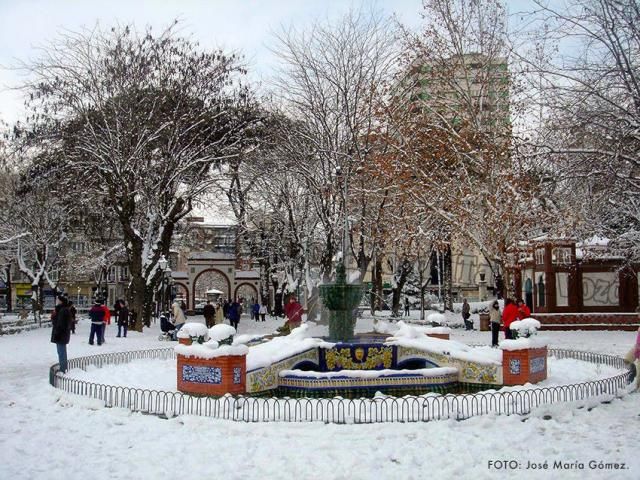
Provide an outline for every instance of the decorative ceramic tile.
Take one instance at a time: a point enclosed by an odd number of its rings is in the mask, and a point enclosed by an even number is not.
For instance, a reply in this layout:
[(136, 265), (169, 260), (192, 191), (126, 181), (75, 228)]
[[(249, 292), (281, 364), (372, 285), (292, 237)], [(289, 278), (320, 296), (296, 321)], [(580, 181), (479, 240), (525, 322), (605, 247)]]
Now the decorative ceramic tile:
[(233, 383), (236, 384), (241, 384), (242, 382), (242, 368), (240, 367), (234, 367), (233, 372)]
[(521, 371), (521, 363), (519, 359), (510, 359), (509, 362), (509, 370), (510, 374), (515, 375), (519, 375)]
[(247, 377), (246, 381), (247, 391), (254, 393), (277, 388), (278, 384), (278, 375), (281, 370), (286, 370), (291, 369), (296, 365), (304, 361), (310, 361), (317, 364), (319, 359), (318, 357), (319, 353), (317, 348), (313, 348), (295, 355), (266, 367), (247, 372)]
[(186, 382), (196, 383), (217, 384), (221, 384), (222, 380), (222, 375), (220, 367), (197, 366), (183, 365), (182, 372), (182, 380)]
[(495, 384), (499, 384), (498, 372), (501, 367), (491, 364), (482, 364), (471, 362), (462, 362), (460, 367), (461, 375), (461, 381), (465, 383)]
[(533, 374), (538, 373), (544, 371), (546, 367), (545, 366), (546, 358), (544, 357), (538, 357), (530, 359), (530, 373)]
[(389, 368), (393, 368), (393, 347), (389, 346), (383, 346), (377, 347), (366, 345), (355, 345), (351, 347), (325, 349), (325, 358), (327, 369), (331, 371), (344, 369), (357, 370), (367, 370)]

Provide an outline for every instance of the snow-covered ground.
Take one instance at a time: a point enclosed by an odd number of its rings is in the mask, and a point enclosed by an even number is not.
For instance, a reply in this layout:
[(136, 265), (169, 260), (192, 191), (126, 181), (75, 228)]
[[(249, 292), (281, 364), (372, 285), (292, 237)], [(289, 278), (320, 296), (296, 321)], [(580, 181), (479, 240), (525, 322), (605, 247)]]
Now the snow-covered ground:
[[(542, 408), (525, 417), (483, 416), (461, 421), (452, 420), (414, 424), (341, 425), (273, 423), (247, 424), (188, 416), (165, 420), (124, 410), (103, 408), (99, 403), (59, 392), (48, 385), (48, 367), (57, 361), (54, 344), (49, 343), (49, 328), (0, 337), (0, 479), (101, 479), (105, 478), (144, 479), (205, 478), (224, 479), (277, 478), (348, 479), (389, 478), (417, 479), (426, 478), (573, 478), (640, 479), (640, 459), (635, 448), (640, 439), (640, 394), (627, 395), (608, 404), (555, 405)], [(94, 353), (164, 347), (172, 344), (158, 341), (158, 324), (141, 334), (131, 331), (128, 338), (115, 338), (116, 329), (112, 324), (107, 331), (107, 343), (101, 347), (88, 345), (88, 322), (81, 321), (68, 349), (70, 358)], [(559, 332), (543, 332), (552, 346), (623, 355), (635, 340), (635, 332)], [(283, 320), (255, 322), (243, 317), (239, 328), (241, 334), (271, 333)], [(490, 332), (453, 330), (452, 339), (473, 344), (490, 343)], [(559, 364), (562, 377), (571, 372), (570, 382), (595, 372), (583, 370), (584, 364)], [(137, 365), (116, 367), (126, 382), (138, 379)], [(160, 381), (165, 378), (156, 361), (149, 365), (149, 380)], [(359, 331), (371, 331), (372, 319), (361, 320), (357, 326)], [(324, 327), (312, 326), (313, 334), (322, 335)], [(548, 468), (531, 469), (527, 466), (546, 463)], [(550, 362), (550, 378), (559, 381)]]

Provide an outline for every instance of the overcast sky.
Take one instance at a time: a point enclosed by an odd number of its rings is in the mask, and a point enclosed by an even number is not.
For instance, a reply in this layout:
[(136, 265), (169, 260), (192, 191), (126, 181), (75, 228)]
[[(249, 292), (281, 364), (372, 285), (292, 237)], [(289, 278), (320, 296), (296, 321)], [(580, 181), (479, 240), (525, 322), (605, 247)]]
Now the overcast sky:
[(20, 73), (5, 68), (16, 64), (15, 59), (26, 60), (36, 55), (35, 47), (45, 44), (63, 29), (76, 30), (83, 26), (90, 27), (98, 23), (106, 27), (116, 22), (133, 23), (142, 28), (149, 24), (155, 29), (167, 26), (176, 18), (181, 20), (182, 32), (196, 39), (205, 47), (220, 47), (239, 50), (245, 54), (253, 71), (252, 78), (257, 79), (270, 74), (274, 60), (267, 47), (272, 40), (270, 33), (282, 25), (304, 26), (319, 18), (333, 18), (345, 13), (349, 8), (372, 4), (386, 13), (396, 13), (401, 21), (415, 27), (419, 24), (420, 0), (162, 0), (0, 0), (0, 119), (11, 122), (21, 117), (22, 101), (20, 95), (8, 88), (20, 83)]
[[(21, 82), (20, 72), (5, 68), (16, 65), (16, 59), (25, 61), (37, 55), (36, 47), (44, 45), (64, 29), (77, 30), (82, 27), (91, 27), (98, 23), (106, 27), (116, 23), (132, 23), (141, 28), (149, 24), (155, 29), (167, 26), (176, 18), (181, 20), (182, 32), (193, 37), (205, 47), (219, 47), (238, 50), (244, 53), (250, 64), (253, 79), (260, 80), (272, 72), (275, 61), (267, 47), (272, 41), (271, 33), (282, 25), (304, 27), (315, 20), (338, 17), (351, 8), (369, 6), (388, 14), (395, 14), (402, 23), (414, 29), (419, 27), (423, 0), (48, 0), (0, 0), (0, 119), (10, 123), (20, 118), (23, 110), (20, 94), (11, 89)], [(510, 0), (506, 3), (511, 11), (531, 0)]]

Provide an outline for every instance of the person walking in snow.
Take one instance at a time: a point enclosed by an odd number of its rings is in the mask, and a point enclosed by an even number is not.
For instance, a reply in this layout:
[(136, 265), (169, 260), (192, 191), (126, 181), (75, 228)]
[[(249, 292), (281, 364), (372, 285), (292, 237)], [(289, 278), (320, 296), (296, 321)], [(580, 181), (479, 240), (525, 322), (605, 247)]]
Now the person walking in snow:
[(268, 310), (266, 304), (263, 300), (263, 304), (260, 306), (259, 313), (262, 322), (265, 322), (266, 316), (267, 312), (268, 314)]
[(410, 317), (410, 303), (408, 297), (405, 297), (404, 308), (404, 315), (408, 317), (409, 315)]
[(229, 310), (231, 303), (228, 299), (225, 299), (223, 306), (223, 315), (225, 319), (228, 319), (229, 317)]
[(89, 341), (89, 345), (94, 345), (94, 337), (96, 337), (98, 345), (102, 345), (102, 332), (104, 325), (105, 320), (104, 319), (105, 315), (104, 310), (102, 306), (101, 300), (96, 299), (93, 306), (89, 311), (89, 317), (91, 321), (91, 327)]
[(124, 329), (124, 336), (126, 339), (128, 330), (129, 316), (129, 311), (124, 300), (119, 300), (117, 303), (118, 307), (116, 315), (117, 319), (118, 330), (117, 337), (121, 337), (121, 330)]
[(173, 322), (176, 326), (176, 330), (178, 330), (183, 326), (186, 321), (186, 317), (184, 312), (179, 301), (176, 300), (173, 304), (172, 307)]
[(67, 352), (66, 347), (70, 340), (72, 317), (68, 307), (67, 299), (60, 295), (56, 299), (56, 305), (51, 317), (52, 325), (51, 342), (56, 344), (59, 363), (61, 372), (66, 373), (68, 367), (67, 360)]
[(470, 319), (471, 315), (470, 310), (470, 306), (466, 298), (463, 299), (462, 312), (462, 317), (465, 325), (465, 329), (468, 330), (473, 330), (473, 323)]
[(218, 301), (215, 307), (215, 320), (214, 324), (216, 325), (224, 323), (224, 317), (222, 304)]
[(498, 300), (495, 300), (491, 306), (489, 310), (489, 316), (491, 328), (492, 338), (492, 347), (497, 347), (499, 343), (498, 341), (499, 337), (499, 333), (501, 321), (501, 313)]
[(229, 306), (228, 315), (230, 323), (237, 331), (238, 329), (240, 319), (242, 311), (241, 305), (237, 299)]
[(260, 310), (260, 305), (257, 300), (256, 300), (252, 307), (252, 315), (257, 323), (258, 320), (259, 322)]

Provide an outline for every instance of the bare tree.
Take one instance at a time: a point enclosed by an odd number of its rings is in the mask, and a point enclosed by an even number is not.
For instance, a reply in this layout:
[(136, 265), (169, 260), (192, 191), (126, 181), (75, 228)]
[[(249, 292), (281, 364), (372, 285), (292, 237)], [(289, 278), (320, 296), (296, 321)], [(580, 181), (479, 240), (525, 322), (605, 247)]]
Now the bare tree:
[(368, 215), (370, 209), (360, 203), (370, 200), (366, 195), (353, 194), (358, 170), (368, 162), (372, 153), (371, 134), (376, 127), (375, 111), (380, 96), (385, 94), (395, 63), (396, 55), (392, 24), (378, 15), (360, 11), (347, 14), (334, 25), (315, 24), (308, 32), (299, 32), (292, 28), (277, 35), (278, 44), (274, 50), (281, 60), (282, 69), (275, 83), (285, 113), (295, 120), (291, 138), (294, 142), (301, 137), (307, 146), (299, 157), (295, 171), (304, 180), (311, 195), (311, 206), (314, 215), (318, 218), (322, 249), (320, 264), (320, 277), (324, 282), (330, 278), (336, 253), (340, 250), (343, 254), (352, 247), (346, 243), (353, 238), (361, 280), (372, 258), (373, 244), (366, 239), (367, 226), (363, 214)]
[[(565, 2), (557, 8), (540, 1), (536, 12), (528, 16), (526, 25), (533, 25), (526, 33), (531, 44), (538, 48), (550, 45), (554, 48), (537, 56), (524, 49), (523, 58), (529, 53), (526, 64), (541, 79), (538, 109), (544, 113), (541, 131), (529, 153), (531, 158), (545, 165), (558, 189), (569, 193), (566, 197), (573, 215), (583, 222), (579, 230), (582, 234), (603, 234), (612, 238), (619, 252), (631, 261), (640, 260), (640, 205), (638, 201), (640, 189), (640, 7), (636, 0), (581, 0)], [(560, 228), (565, 229), (565, 223), (560, 221)]]
[(87, 187), (87, 201), (105, 198), (120, 225), (131, 278), (127, 296), (132, 308), (138, 312), (138, 330), (151, 313), (153, 293), (160, 275), (157, 262), (162, 254), (167, 255), (176, 224), (191, 211), (194, 200), (210, 187), (215, 176), (215, 166), (246, 149), (244, 130), (251, 117), (248, 92), (237, 81), (244, 71), (235, 55), (228, 55), (221, 51), (203, 52), (192, 42), (176, 36), (172, 27), (154, 36), (150, 29), (139, 34), (125, 25), (106, 32), (99, 29), (67, 34), (44, 50), (40, 59), (27, 66), (32, 76), (26, 87), (31, 99), (32, 118), (41, 148), (56, 149), (68, 168), (72, 181)]

